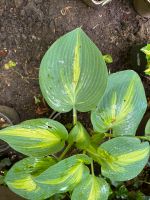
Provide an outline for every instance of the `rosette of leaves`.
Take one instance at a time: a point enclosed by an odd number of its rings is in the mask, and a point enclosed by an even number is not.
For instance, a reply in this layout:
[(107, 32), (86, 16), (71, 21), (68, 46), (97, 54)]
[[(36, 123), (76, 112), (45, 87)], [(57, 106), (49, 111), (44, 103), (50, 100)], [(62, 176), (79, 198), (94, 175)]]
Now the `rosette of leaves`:
[[(69, 134), (65, 127), (60, 123), (51, 119), (38, 119), (28, 120), (17, 125), (0, 130), (0, 138), (9, 144), (14, 149), (28, 156), (15, 164), (8, 172), (5, 179), (5, 182), (11, 190), (26, 199), (37, 200), (41, 200), (49, 198), (58, 200), (63, 199), (65, 194), (73, 200), (79, 199), (86, 200), (107, 200), (110, 193), (110, 185), (107, 183), (106, 178), (114, 181), (123, 181), (131, 179), (135, 177), (142, 171), (148, 160), (149, 154), (149, 143), (142, 141), (134, 135), (147, 106), (146, 99), (143, 87), (139, 76), (133, 71), (128, 70), (112, 74), (108, 76), (106, 65), (101, 53), (85, 33), (79, 28), (65, 35), (55, 42), (46, 53), (41, 63), (39, 76), (41, 91), (49, 106), (55, 110), (63, 113), (73, 110), (73, 127)], [(77, 111), (84, 112), (92, 112), (91, 117), (94, 130), (90, 134), (77, 118)], [(148, 140), (149, 128), (149, 121), (145, 131), (146, 134), (142, 140)], [(101, 169), (101, 174), (95, 175), (95, 162)]]

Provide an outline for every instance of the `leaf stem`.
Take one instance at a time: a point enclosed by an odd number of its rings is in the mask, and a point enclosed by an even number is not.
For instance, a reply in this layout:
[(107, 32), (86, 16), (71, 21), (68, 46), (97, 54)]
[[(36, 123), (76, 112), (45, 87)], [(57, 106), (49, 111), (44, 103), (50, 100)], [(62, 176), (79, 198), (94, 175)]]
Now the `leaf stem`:
[(75, 108), (73, 108), (73, 125), (76, 125), (77, 121), (77, 112)]
[(111, 137), (109, 138), (115, 137), (110, 133), (105, 133), (105, 137)]
[(59, 161), (63, 159), (66, 154), (70, 149), (72, 145), (73, 144), (68, 144), (68, 145), (64, 151), (62, 153), (58, 159)]
[(93, 161), (92, 159), (91, 166), (91, 170), (93, 177), (94, 175), (94, 166)]

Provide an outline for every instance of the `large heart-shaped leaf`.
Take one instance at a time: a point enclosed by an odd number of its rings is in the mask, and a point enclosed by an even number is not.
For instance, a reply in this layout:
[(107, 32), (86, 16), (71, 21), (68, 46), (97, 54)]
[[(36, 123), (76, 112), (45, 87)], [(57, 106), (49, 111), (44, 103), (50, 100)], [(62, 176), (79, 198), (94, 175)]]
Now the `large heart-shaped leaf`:
[(67, 112), (74, 108), (74, 109), (84, 112), (89, 111), (95, 108), (99, 100), (102, 96), (105, 90), (107, 82), (107, 69), (101, 53), (98, 49), (85, 33), (80, 29), (82, 28), (78, 28), (71, 32), (70, 32), (59, 39), (52, 45), (43, 58), (40, 68), (39, 80), (42, 93), (50, 107), (59, 112)]
[(49, 197), (46, 192), (45, 189), (38, 185), (39, 184), (35, 181), (35, 177), (37, 176), (45, 170), (50, 166), (56, 163), (54, 159), (50, 157), (46, 157), (41, 159), (31, 157), (33, 158), (26, 158), (20, 161), (13, 166), (8, 172), (5, 179), (6, 184), (7, 184), (12, 191), (21, 196), (27, 199), (38, 200), (45, 199)]
[(142, 170), (146, 164), (148, 160), (149, 156), (149, 144), (150, 143), (146, 142), (141, 143), (140, 139), (129, 137), (123, 136), (125, 137), (117, 137), (106, 142), (101, 145), (100, 146), (97, 150), (93, 151), (92, 149), (91, 154), (91, 155), (97, 162), (101, 164), (102, 168), (101, 167), (102, 173), (103, 175), (111, 179), (112, 180), (119, 181), (123, 181), (131, 179), (137, 176)]
[(103, 179), (95, 176), (94, 175), (90, 175), (80, 183), (79, 184), (74, 190), (72, 195), (71, 200), (89, 200), (107, 200), (109, 195), (109, 186), (107, 182)]
[(145, 112), (147, 107), (147, 103), (143, 86), (139, 77), (137, 73), (133, 71), (129, 70), (125, 70), (127, 71), (123, 71), (112, 74), (109, 76), (107, 90), (106, 88), (105, 94), (99, 104), (96, 111), (92, 112), (91, 120), (95, 130), (102, 133), (106, 132), (109, 128), (113, 130), (113, 135), (116, 136), (131, 135), (135, 135), (138, 126)]
[(89, 174), (89, 169), (83, 164), (90, 164), (91, 160), (88, 156), (84, 155), (80, 154), (82, 155), (76, 155), (65, 159), (54, 165), (50, 167), (44, 172), (39, 176), (36, 179), (37, 182), (44, 187), (50, 195), (54, 193), (62, 193), (73, 190), (76, 185), (84, 178)]
[(63, 125), (56, 121), (48, 119), (36, 119), (32, 120), (29, 120), (22, 123), (18, 125), (9, 127), (4, 129), (0, 130), (0, 139), (1, 139), (8, 143), (11, 147), (20, 152), (26, 155), (38, 157), (47, 155), (58, 152), (59, 151), (63, 148), (65, 144), (65, 140), (67, 139), (68, 135), (67, 131)]

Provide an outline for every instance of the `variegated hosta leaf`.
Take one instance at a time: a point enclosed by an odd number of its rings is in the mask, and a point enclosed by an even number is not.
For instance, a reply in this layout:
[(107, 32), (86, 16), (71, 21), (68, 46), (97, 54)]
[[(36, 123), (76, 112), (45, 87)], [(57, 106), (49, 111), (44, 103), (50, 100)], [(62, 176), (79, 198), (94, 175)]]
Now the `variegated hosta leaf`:
[(32, 120), (29, 120), (22, 123), (18, 125), (13, 126), (0, 130), (0, 139), (1, 139), (8, 143), (11, 147), (20, 152), (26, 155), (38, 157), (47, 155), (58, 152), (59, 151), (64, 147), (65, 141), (67, 139), (68, 135), (67, 131), (63, 125), (56, 121), (48, 119), (36, 119)]
[(99, 100), (102, 96), (105, 90), (107, 82), (107, 69), (101, 53), (95, 45), (89, 38), (81, 29), (82, 28), (78, 28), (62, 37), (53, 44), (47, 52), (43, 58), (40, 68), (39, 80), (42, 93), (50, 107), (59, 112), (67, 112), (73, 109), (84, 112), (89, 111), (95, 108)]
[(26, 158), (20, 161), (13, 166), (8, 172), (6, 176), (5, 181), (8, 186), (12, 191), (26, 199), (38, 200), (45, 199), (49, 197), (49, 194), (46, 193), (45, 189), (38, 185), (39, 184), (35, 181), (35, 177), (37, 176), (45, 170), (50, 166), (55, 164), (56, 163), (54, 159), (50, 157), (46, 157), (41, 159), (37, 158), (29, 157), (31, 158)]
[(71, 200), (107, 200), (109, 195), (109, 186), (107, 182), (103, 179), (92, 175), (90, 175), (80, 183), (79, 184), (74, 190), (72, 195)]
[(111, 129), (113, 130), (113, 136), (135, 135), (138, 126), (145, 112), (147, 107), (147, 103), (143, 86), (139, 77), (137, 73), (133, 71), (129, 70), (125, 70), (127, 71), (123, 71), (115, 73), (110, 75), (108, 81), (108, 85), (104, 95), (102, 99), (99, 103), (97, 109), (92, 114), (91, 118), (93, 126), (95, 130), (101, 133), (103, 133)]
[(142, 170), (146, 164), (148, 160), (149, 156), (149, 144), (150, 143), (146, 142), (141, 143), (140, 139), (129, 137), (119, 137), (112, 139), (102, 144), (93, 155), (95, 160), (101, 164), (102, 168), (102, 174), (112, 180), (121, 181), (129, 180), (137, 176)]
[(62, 193), (73, 190), (76, 185), (84, 178), (89, 174), (89, 169), (83, 163), (88, 164), (92, 161), (91, 160), (88, 156), (84, 155), (80, 154), (82, 155), (76, 155), (65, 159), (54, 165), (50, 167), (44, 172), (39, 176), (36, 179), (37, 182), (40, 183), (41, 186), (45, 188), (49, 194), (56, 193)]
[(90, 137), (88, 133), (81, 123), (79, 122), (77, 122), (75, 126), (73, 128), (69, 134), (68, 141), (69, 144), (71, 144), (75, 143), (76, 147), (80, 149), (84, 149), (88, 148), (88, 147), (90, 143)]

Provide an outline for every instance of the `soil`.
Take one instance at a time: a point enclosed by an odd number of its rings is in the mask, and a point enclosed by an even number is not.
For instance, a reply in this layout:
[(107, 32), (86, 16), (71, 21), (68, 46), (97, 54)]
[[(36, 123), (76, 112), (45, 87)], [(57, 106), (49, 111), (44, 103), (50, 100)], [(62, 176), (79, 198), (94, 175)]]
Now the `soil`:
[[(21, 120), (39, 117), (39, 113), (34, 101), (34, 96), (38, 96), (40, 92), (38, 81), (38, 72), (41, 59), (48, 48), (57, 38), (77, 27), (82, 27), (83, 29), (91, 38), (101, 50), (102, 52), (111, 54), (113, 58), (113, 64), (109, 65), (109, 68), (111, 72), (127, 69), (131, 69), (129, 54), (131, 47), (136, 44), (147, 43), (150, 39), (150, 20), (140, 17), (134, 10), (131, 0), (112, 0), (112, 2), (103, 7), (99, 6), (95, 9), (89, 7), (80, 0), (13, 0), (9, 1), (5, 0), (1, 0), (0, 3), (0, 82), (0, 104), (10, 106), (16, 109), (20, 116)], [(144, 84), (147, 96), (150, 94), (150, 79), (143, 74), (140, 74)], [(4, 68), (5, 65), (11, 61), (15, 62), (16, 66), (9, 69)]]
[[(103, 7), (99, 6), (96, 8), (90, 8), (81, 0), (9, 0), (0, 0), (0, 83), (0, 105), (6, 105), (15, 108), (20, 116), (21, 121), (28, 119), (44, 116), (49, 116), (52, 110), (48, 108), (43, 100), (42, 100), (38, 82), (38, 75), (40, 62), (45, 52), (55, 40), (64, 34), (78, 27), (82, 27), (83, 29), (104, 54), (111, 54), (113, 58), (113, 63), (108, 65), (110, 72), (114, 72), (127, 69), (132, 69), (131, 62), (130, 51), (133, 46), (139, 44), (144, 44), (150, 42), (150, 19), (143, 18), (136, 13), (132, 4), (132, 0), (112, 0), (112, 2)], [(150, 77), (144, 75), (144, 73), (140, 73), (140, 75), (144, 85), (147, 97), (150, 98)], [(71, 114), (69, 115), (63, 114), (58, 117), (58, 120), (67, 123), (71, 121)], [(87, 124), (89, 123), (89, 117), (85, 114), (79, 114), (80, 120)], [(40, 103), (35, 102), (35, 97), (40, 98)], [(12, 67), (8, 67), (10, 63), (13, 63)]]

